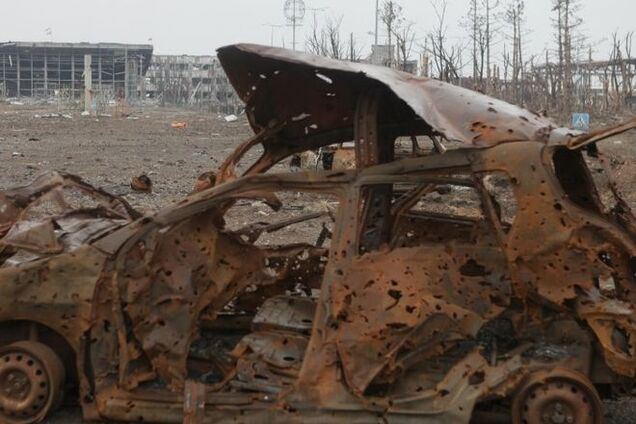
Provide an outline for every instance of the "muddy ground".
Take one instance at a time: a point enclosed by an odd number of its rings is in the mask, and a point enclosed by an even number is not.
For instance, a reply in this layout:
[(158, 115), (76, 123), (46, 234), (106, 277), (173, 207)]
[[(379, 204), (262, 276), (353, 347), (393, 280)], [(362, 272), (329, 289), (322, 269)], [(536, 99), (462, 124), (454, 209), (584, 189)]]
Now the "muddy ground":
[[(56, 106), (14, 105), (0, 102), (0, 190), (30, 182), (38, 173), (48, 170), (55, 170), (78, 174), (91, 183), (113, 193), (125, 196), (131, 204), (142, 211), (151, 212), (183, 198), (190, 192), (198, 175), (206, 171), (215, 170), (236, 145), (251, 135), (250, 128), (244, 119), (229, 123), (216, 114), (150, 107), (127, 111), (126, 116), (83, 117), (76, 111), (60, 110)], [(636, 131), (605, 142), (600, 148), (613, 157), (612, 164), (618, 179), (620, 188), (631, 207), (636, 209), (636, 143)], [(636, 412), (634, 402), (622, 401), (607, 404), (609, 423), (631, 422)], [(134, 193), (129, 186), (131, 177), (146, 173), (153, 182), (153, 192), (149, 194)], [(82, 421), (76, 408), (68, 405), (51, 420), (50, 424), (78, 424)], [(174, 122), (185, 122), (186, 129), (175, 129), (170, 126)], [(70, 115), (49, 117), (57, 113)]]

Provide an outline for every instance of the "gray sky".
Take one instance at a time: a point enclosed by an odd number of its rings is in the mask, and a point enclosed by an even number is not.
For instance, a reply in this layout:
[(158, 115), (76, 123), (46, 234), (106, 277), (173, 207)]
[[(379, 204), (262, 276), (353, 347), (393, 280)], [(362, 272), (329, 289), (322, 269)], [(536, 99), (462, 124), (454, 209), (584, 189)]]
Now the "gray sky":
[[(41, 41), (148, 43), (150, 39), (158, 54), (212, 54), (218, 46), (239, 42), (270, 43), (271, 28), (265, 24), (284, 24), (283, 9), (284, 0), (41, 0), (3, 0), (0, 40)], [(622, 33), (636, 30), (636, 0), (581, 0), (582, 8), (580, 14), (584, 21), (582, 30), (596, 49), (595, 58), (599, 59), (608, 54), (610, 33), (616, 30)], [(304, 31), (309, 30), (315, 12), (318, 18), (343, 15), (342, 31), (348, 33), (353, 32), (360, 45), (368, 49), (372, 42), (375, 0), (305, 0), (308, 8), (327, 8), (323, 11), (308, 11), (303, 27), (299, 31), (300, 48), (304, 47)], [(538, 54), (552, 42), (552, 29), (550, 21), (550, 0), (526, 0), (526, 27), (531, 31), (527, 36), (526, 53)], [(407, 19), (415, 22), (418, 36), (422, 38), (436, 22), (430, 0), (401, 0)], [(466, 13), (469, 0), (448, 0), (447, 22), (449, 38), (458, 42), (465, 34), (458, 22)], [(291, 46), (291, 28), (274, 28), (275, 45)]]

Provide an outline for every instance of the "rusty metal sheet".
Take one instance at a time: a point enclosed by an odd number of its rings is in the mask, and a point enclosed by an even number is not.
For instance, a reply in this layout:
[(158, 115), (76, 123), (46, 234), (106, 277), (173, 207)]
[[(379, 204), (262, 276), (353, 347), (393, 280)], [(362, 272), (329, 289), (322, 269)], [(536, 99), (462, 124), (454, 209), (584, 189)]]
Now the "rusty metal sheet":
[(509, 141), (540, 140), (565, 141), (580, 133), (558, 127), (548, 119), (500, 100), (466, 89), (446, 83), (379, 66), (335, 60), (280, 48), (248, 44), (238, 44), (218, 49), (218, 56), (238, 94), (245, 101), (251, 125), (256, 132), (274, 122), (288, 121), (281, 138), (269, 142), (302, 143), (307, 136), (323, 134), (325, 138), (321, 144), (326, 145), (344, 141), (337, 132), (350, 126), (354, 117), (357, 100), (362, 93), (376, 87), (384, 87), (410, 108), (415, 115), (448, 140), (461, 142), (468, 146), (485, 147)]
[[(356, 156), (364, 154), (367, 144), (387, 148), (399, 136), (412, 137), (422, 135), (430, 137), (439, 153), (445, 150), (439, 139), (462, 143), (464, 148), (487, 148), (501, 143), (531, 141), (579, 148), (631, 129), (636, 125), (633, 121), (589, 134), (559, 126), (544, 116), (477, 92), (428, 78), (420, 77), (393, 69), (361, 63), (352, 63), (279, 48), (249, 44), (236, 44), (218, 49), (218, 56), (232, 84), (246, 105), (246, 115), (256, 135), (239, 146), (223, 163), (215, 182), (220, 184), (234, 177), (236, 164), (257, 144), (261, 144), (264, 151), (261, 157), (248, 168), (245, 175), (264, 172), (283, 159), (292, 155), (338, 143), (356, 141)], [(358, 156), (356, 161), (358, 168), (371, 163)], [(364, 134), (373, 125), (373, 131)], [(370, 137), (382, 137), (374, 141)]]
[(3, 245), (28, 250), (33, 252), (50, 253), (59, 253), (64, 249), (55, 232), (54, 224), (51, 220), (35, 221), (20, 221), (15, 223), (4, 237), (0, 241)]

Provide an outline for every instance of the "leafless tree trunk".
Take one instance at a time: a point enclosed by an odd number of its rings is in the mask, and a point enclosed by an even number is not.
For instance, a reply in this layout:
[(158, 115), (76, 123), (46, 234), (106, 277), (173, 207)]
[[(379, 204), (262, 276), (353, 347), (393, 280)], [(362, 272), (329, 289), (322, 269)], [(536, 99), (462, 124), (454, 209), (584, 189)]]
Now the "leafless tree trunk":
[(408, 71), (408, 63), (410, 58), (416, 35), (414, 29), (414, 23), (410, 22), (401, 26), (395, 33), (398, 61), (399, 68), (403, 71)]
[(474, 88), (488, 93), (492, 84), (491, 78), (492, 76), (491, 49), (493, 44), (493, 25), (496, 21), (497, 8), (499, 7), (499, 0), (470, 0), (468, 13), (462, 20), (462, 25), (467, 31), (472, 44), (472, 75)]
[(485, 33), (486, 55), (487, 83), (489, 86), (491, 79), (491, 73), (490, 69), (491, 63), (491, 46), (492, 42), (491, 29), (492, 14), (496, 7), (498, 7), (499, 3), (498, 1), (491, 3), (491, 0), (485, 0), (485, 16), (486, 26)]
[(470, 36), (472, 43), (472, 67), (473, 89), (483, 90), (485, 59), (487, 50), (486, 31), (486, 20), (485, 16), (482, 12), (482, 0), (470, 0), (469, 6), (469, 10), (464, 22), (464, 26), (469, 30)]
[(338, 19), (328, 19), (326, 23), (326, 35), (328, 42), (328, 49), (327, 56), (336, 59), (343, 59), (345, 56), (346, 48), (345, 43), (342, 39), (341, 35), (341, 31), (342, 15)]
[(325, 39), (324, 34), (324, 30), (319, 27), (316, 17), (314, 14), (314, 19), (312, 27), (310, 32), (306, 39), (306, 50), (311, 53), (318, 55), (326, 55)]
[(631, 57), (633, 32), (630, 32), (625, 35), (623, 46), (624, 46), (624, 56), (619, 43), (618, 48), (621, 57), (620, 66), (621, 75), (622, 91), (623, 97), (626, 98), (632, 94), (632, 86), (631, 63), (630, 65)]
[(505, 22), (512, 27), (512, 42), (513, 46), (512, 59), (512, 90), (515, 103), (522, 103), (522, 95), (524, 91), (524, 64), (522, 52), (522, 23), (524, 20), (524, 13), (525, 5), (523, 0), (514, 0), (509, 5), (505, 14)]
[(344, 59), (347, 55), (347, 51), (351, 52), (353, 46), (347, 46), (347, 42), (343, 38), (341, 32), (342, 16), (335, 18), (328, 18), (322, 27), (319, 27), (317, 22), (314, 22), (310, 33), (306, 41), (306, 49), (311, 53), (337, 59)]
[(504, 45), (503, 54), (503, 84), (501, 96), (505, 99), (509, 99), (509, 85), (508, 70), (511, 64), (510, 55), (507, 50), (506, 45)]
[(553, 10), (557, 15), (555, 21), (559, 63), (559, 91), (561, 98), (560, 113), (563, 118), (570, 115), (573, 110), (574, 102), (574, 92), (573, 69), (575, 64), (573, 59), (574, 43), (578, 44), (579, 38), (576, 32), (582, 21), (578, 16), (578, 12), (580, 8), (579, 0), (553, 0)]
[(348, 60), (354, 62), (359, 62), (362, 58), (361, 48), (359, 46), (355, 37), (353, 33), (350, 33), (349, 44), (348, 46), (349, 56)]
[(402, 8), (396, 1), (386, 0), (383, 5), (381, 16), (382, 21), (386, 27), (388, 40), (387, 41), (389, 51), (388, 53), (389, 57), (387, 67), (393, 67), (394, 63), (394, 55), (393, 42), (392, 38), (396, 30), (396, 28), (400, 26), (402, 18)]
[(445, 21), (447, 2), (444, 0), (437, 7), (433, 2), (432, 4), (437, 18), (437, 22), (433, 29), (427, 36), (428, 51), (432, 61), (432, 66), (434, 67), (433, 76), (441, 80), (454, 83), (459, 82), (460, 78), (461, 59), (463, 48), (460, 44), (449, 47), (446, 42), (447, 38), (446, 34), (447, 28)]

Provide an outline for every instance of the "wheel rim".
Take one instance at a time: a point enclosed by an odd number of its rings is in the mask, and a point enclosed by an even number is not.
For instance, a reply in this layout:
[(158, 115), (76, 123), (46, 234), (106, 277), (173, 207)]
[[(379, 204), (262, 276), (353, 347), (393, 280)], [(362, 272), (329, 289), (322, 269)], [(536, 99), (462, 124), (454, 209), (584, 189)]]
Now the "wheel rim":
[(537, 423), (552, 424), (596, 424), (602, 422), (602, 404), (594, 387), (585, 376), (570, 370), (557, 369), (550, 372), (538, 372), (529, 379), (515, 398), (513, 405), (513, 420), (515, 424), (533, 424)]
[(57, 356), (47, 347), (35, 342), (21, 342), (3, 348), (0, 353), (0, 421), (13, 424), (24, 424), (38, 422), (61, 400), (63, 381), (63, 366)]

